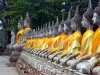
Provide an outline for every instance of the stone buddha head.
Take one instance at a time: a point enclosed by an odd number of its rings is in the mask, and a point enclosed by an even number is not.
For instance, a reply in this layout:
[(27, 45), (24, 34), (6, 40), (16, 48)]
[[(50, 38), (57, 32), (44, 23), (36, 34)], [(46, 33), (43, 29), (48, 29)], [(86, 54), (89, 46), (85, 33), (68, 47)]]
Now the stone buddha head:
[(58, 26), (58, 30), (59, 34), (61, 34), (65, 31), (63, 30), (64, 24), (64, 14), (62, 14), (62, 20), (60, 24)]
[(24, 26), (25, 28), (30, 26), (31, 22), (31, 20), (27, 11), (26, 17), (24, 21)]
[(100, 1), (97, 7), (96, 7), (94, 11), (92, 21), (93, 19), (93, 24), (98, 25), (96, 26), (100, 27)]
[(49, 36), (52, 36), (53, 31), (52, 33), (52, 27), (49, 27)]
[(56, 36), (58, 35), (58, 27), (59, 26), (55, 25), (53, 27), (53, 35)]
[(67, 19), (64, 23), (64, 28), (63, 26), (64, 33), (69, 33), (69, 32), (71, 29), (70, 25), (71, 27), (71, 20), (70, 11), (69, 11)]
[(34, 38), (35, 32), (36, 32), (34, 28), (32, 32), (31, 38)]
[(38, 33), (37, 35), (39, 38), (40, 34), (39, 36), (40, 32), (40, 29), (38, 25)]
[(52, 21), (52, 25), (50, 26), (54, 26), (54, 24), (55, 26), (54, 21)]
[(11, 35), (15, 35), (15, 30), (14, 27), (11, 31)]
[(41, 37), (44, 37), (45, 34), (44, 27), (41, 31)]
[(39, 37), (42, 38), (43, 34), (43, 30), (42, 25), (39, 32)]
[(88, 8), (87, 11), (83, 14), (82, 23), (81, 21), (82, 27), (83, 27), (87, 29), (92, 29), (93, 25), (92, 16), (93, 18), (93, 12), (91, 4), (91, 0), (89, 0)]
[(74, 31), (80, 30), (82, 25), (81, 24), (81, 20), (82, 20), (79, 14), (78, 13), (78, 5), (76, 8), (75, 14), (71, 21), (71, 29)]
[(63, 28), (64, 26), (65, 25), (61, 24), (58, 26), (58, 30), (59, 34), (62, 34), (64, 32)]
[(27, 37), (27, 39), (33, 38), (32, 37), (32, 32), (30, 32)]
[(20, 19), (18, 22), (18, 27), (17, 25), (18, 29), (23, 29), (24, 21), (22, 15)]
[(36, 38), (38, 38), (38, 30), (36, 33)]
[(47, 28), (45, 32), (46, 37), (48, 37), (49, 33), (49, 30)]
[(35, 38), (37, 38), (38, 34), (38, 27), (37, 29), (36, 27)]
[(40, 38), (42, 38), (42, 31), (40, 29), (38, 36)]
[(47, 29), (43, 28), (43, 32), (42, 37), (46, 37), (46, 30)]

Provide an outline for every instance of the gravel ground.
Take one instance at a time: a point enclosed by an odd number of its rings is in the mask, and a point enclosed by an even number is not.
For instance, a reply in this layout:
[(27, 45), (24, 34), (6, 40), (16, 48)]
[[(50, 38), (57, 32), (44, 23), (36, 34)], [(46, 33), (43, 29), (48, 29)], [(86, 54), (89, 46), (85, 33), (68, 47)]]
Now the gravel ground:
[(8, 63), (8, 61), (9, 57), (7, 56), (0, 56), (0, 75), (19, 75), (19, 74), (16, 69), (15, 67), (7, 67), (6, 63)]

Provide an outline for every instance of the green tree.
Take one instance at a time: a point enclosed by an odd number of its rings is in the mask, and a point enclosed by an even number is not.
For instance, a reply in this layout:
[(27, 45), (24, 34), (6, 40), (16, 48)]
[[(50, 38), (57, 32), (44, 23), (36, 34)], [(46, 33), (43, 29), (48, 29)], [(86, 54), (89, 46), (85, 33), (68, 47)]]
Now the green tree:
[(10, 30), (14, 27), (16, 29), (17, 29), (17, 25), (18, 21), (20, 18), (20, 16), (25, 16), (25, 15), (27, 11), (29, 6), (29, 2), (23, 1), (25, 0), (11, 0), (8, 6), (8, 9), (3, 13), (1, 14), (8, 16), (12, 17), (11, 18), (8, 23), (6, 29), (6, 30)]
[[(59, 20), (61, 21), (61, 17), (62, 13), (61, 10), (64, 9), (66, 10), (63, 12), (65, 15), (65, 19), (67, 15), (69, 10), (70, 10), (70, 9), (72, 6), (71, 13), (72, 18), (74, 15), (75, 9), (78, 4), (79, 6), (79, 13), (82, 17), (83, 14), (86, 10), (88, 6), (88, 0), (73, 0), (75, 1), (71, 0), (10, 0), (8, 7), (8, 8), (3, 14), (3, 15), (7, 15), (11, 16), (11, 18), (6, 28), (7, 30), (11, 30), (13, 26), (14, 27), (17, 29), (17, 23), (21, 15), (24, 16), (25, 16), (25, 15), (28, 10), (30, 17), (31, 15), (32, 20), (32, 24), (31, 27), (33, 28), (37, 28), (35, 27), (41, 26), (47, 22), (48, 24), (49, 20), (51, 23), (51, 21), (55, 21), (56, 20), (56, 16), (59, 16)], [(100, 0), (92, 0), (92, 3), (93, 9), (96, 7), (99, 1)], [(65, 5), (61, 4), (64, 2), (65, 2)], [(0, 14), (1, 16), (2, 18), (2, 14)]]

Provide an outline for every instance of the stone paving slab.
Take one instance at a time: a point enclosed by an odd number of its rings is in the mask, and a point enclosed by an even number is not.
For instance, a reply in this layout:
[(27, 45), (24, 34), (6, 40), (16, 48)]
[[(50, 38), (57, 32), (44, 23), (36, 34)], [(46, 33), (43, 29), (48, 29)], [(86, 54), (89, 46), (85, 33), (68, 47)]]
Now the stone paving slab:
[(8, 63), (9, 59), (8, 61), (9, 57), (7, 56), (0, 56), (0, 75), (19, 75), (19, 74), (16, 69), (15, 67), (7, 67), (6, 63)]

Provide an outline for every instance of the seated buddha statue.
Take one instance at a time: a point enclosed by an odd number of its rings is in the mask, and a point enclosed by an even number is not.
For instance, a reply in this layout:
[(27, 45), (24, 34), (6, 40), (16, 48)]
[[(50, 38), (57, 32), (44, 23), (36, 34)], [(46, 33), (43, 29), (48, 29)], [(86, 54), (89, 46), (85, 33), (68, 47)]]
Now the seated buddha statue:
[(64, 28), (64, 33), (65, 33), (69, 36), (64, 40), (63, 44), (63, 48), (61, 54), (60, 54), (53, 58), (55, 59), (52, 59), (58, 63), (60, 61), (58, 60), (65, 56), (67, 55), (67, 49), (69, 40), (68, 39), (70, 38), (71, 30), (71, 26), (70, 28), (71, 23), (70, 10), (68, 16), (68, 17), (64, 24), (63, 30)]
[(16, 39), (14, 27), (11, 31), (11, 43), (6, 46), (7, 49), (12, 50), (13, 50), (13, 46), (12, 45), (16, 44)]
[(10, 54), (9, 62), (8, 66), (11, 66), (13, 63), (14, 65), (17, 59), (16, 55), (17, 56), (19, 56), (18, 52), (15, 51), (14, 48), (16, 45), (20, 43), (23, 39), (24, 30), (23, 27), (23, 18), (21, 16), (21, 18), (18, 22), (18, 28), (19, 30), (16, 36), (16, 43), (13, 45), (11, 45), (12, 51), (11, 56)]
[[(81, 68), (75, 65), (79, 63), (83, 61), (81, 60), (85, 60), (90, 58), (92, 46), (92, 42), (94, 34), (93, 27), (92, 16), (93, 18), (93, 11), (91, 5), (91, 1), (89, 1), (89, 3), (87, 11), (83, 14), (83, 18), (81, 24), (82, 22), (82, 27), (86, 28), (87, 29), (83, 35), (81, 42), (81, 46), (80, 53), (77, 57), (76, 59), (69, 60), (67, 63), (68, 67), (70, 64), (71, 68), (75, 69), (79, 69), (78, 70)], [(74, 62), (73, 63), (73, 61), (74, 61)], [(76, 68), (76, 67), (77, 67), (78, 68)]]
[(39, 42), (41, 52), (39, 54), (40, 57), (43, 57), (41, 56), (47, 52), (47, 41), (49, 40), (47, 36), (48, 35), (48, 31), (49, 30), (45, 29), (45, 32), (44, 37), (45, 35), (44, 39), (42, 35), (42, 39), (40, 44)]
[[(65, 64), (66, 66), (66, 62), (73, 57), (77, 56), (79, 53), (81, 45), (81, 40), (82, 36), (81, 31), (81, 18), (79, 14), (78, 13), (78, 5), (76, 8), (76, 11), (74, 16), (71, 21), (71, 27), (73, 31), (76, 31), (71, 35), (68, 45), (68, 49), (67, 53), (69, 53), (69, 55), (64, 57), (63, 58), (59, 60), (60, 64), (64, 66)], [(71, 55), (70, 56), (70, 54), (71, 54)]]
[(24, 47), (26, 41), (28, 37), (28, 36), (32, 35), (30, 34), (32, 31), (30, 27), (31, 21), (31, 20), (27, 11), (26, 17), (24, 21), (24, 35), (22, 36), (24, 36), (22, 41), (13, 48), (16, 50), (22, 50), (22, 47)]
[(90, 63), (92, 63), (91, 68), (92, 73), (95, 75), (99, 75), (100, 73), (100, 66), (98, 66), (100, 63), (100, 40), (99, 42), (100, 36), (99, 37), (100, 33), (100, 1), (97, 7), (96, 7), (94, 11), (92, 21), (93, 19), (93, 25), (94, 23), (97, 27), (98, 25), (98, 29), (95, 31), (92, 43), (92, 49), (91, 54), (92, 52), (92, 59), (91, 57), (90, 62), (93, 58), (94, 60)]
[[(56, 41), (57, 41), (57, 45), (56, 42), (53, 46), (52, 50), (53, 54), (49, 55), (49, 59), (51, 60), (56, 56), (61, 53), (63, 47), (63, 43), (64, 41), (67, 37), (68, 36), (64, 33), (63, 29), (64, 23), (63, 25), (64, 21), (63, 20), (60, 24), (59, 26), (58, 24), (58, 35)], [(56, 46), (55, 47), (55, 45), (56, 45)]]
[(33, 37), (34, 33), (34, 29), (31, 34), (30, 32), (30, 36), (28, 36), (26, 42), (24, 46), (24, 49), (22, 50), (29, 51), (29, 52), (33, 49), (33, 45), (34, 39)]

